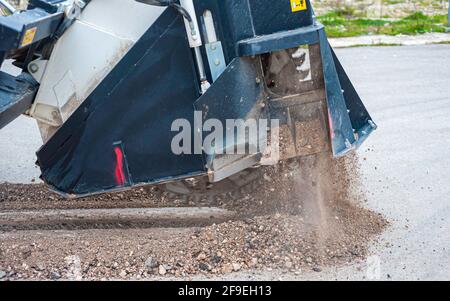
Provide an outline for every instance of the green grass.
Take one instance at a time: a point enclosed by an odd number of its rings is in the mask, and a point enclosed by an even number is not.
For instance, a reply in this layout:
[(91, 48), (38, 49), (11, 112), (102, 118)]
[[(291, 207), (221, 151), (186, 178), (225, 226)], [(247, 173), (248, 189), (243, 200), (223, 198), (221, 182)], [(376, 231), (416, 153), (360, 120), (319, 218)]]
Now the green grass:
[(401, 44), (391, 43), (378, 43), (376, 44), (357, 44), (346, 47), (344, 48), (348, 48), (365, 47), (387, 47), (398, 46), (402, 46)]
[(391, 5), (403, 3), (405, 1), (403, 0), (383, 0), (382, 2), (385, 4)]
[(318, 20), (326, 26), (326, 30), (329, 37), (348, 37), (371, 34), (379, 34), (392, 35), (405, 34), (409, 35), (420, 34), (430, 32), (445, 32), (447, 20), (447, 15), (426, 16), (421, 12), (417, 12), (401, 19), (393, 21), (382, 19), (369, 19), (356, 16), (349, 10), (342, 10), (334, 11), (318, 17)]

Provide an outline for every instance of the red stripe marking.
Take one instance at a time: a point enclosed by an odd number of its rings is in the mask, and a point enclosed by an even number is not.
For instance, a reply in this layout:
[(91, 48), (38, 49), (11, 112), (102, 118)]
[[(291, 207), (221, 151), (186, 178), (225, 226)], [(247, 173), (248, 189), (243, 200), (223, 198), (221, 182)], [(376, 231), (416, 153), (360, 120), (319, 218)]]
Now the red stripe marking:
[(328, 112), (328, 116), (330, 131), (331, 139), (334, 139), (335, 135), (332, 121), (331, 115), (329, 111)]
[(114, 147), (114, 151), (116, 156), (115, 178), (116, 182), (117, 185), (122, 186), (125, 184), (125, 175), (123, 169), (123, 155), (122, 151), (120, 147)]

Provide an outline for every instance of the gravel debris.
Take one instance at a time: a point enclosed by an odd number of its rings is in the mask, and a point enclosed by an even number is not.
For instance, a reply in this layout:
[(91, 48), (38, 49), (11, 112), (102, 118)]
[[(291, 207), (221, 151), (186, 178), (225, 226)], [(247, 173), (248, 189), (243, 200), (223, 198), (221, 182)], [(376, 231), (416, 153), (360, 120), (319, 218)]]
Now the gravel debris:
[[(278, 167), (266, 168), (264, 185), (254, 192), (237, 199), (222, 200), (210, 205), (237, 211), (241, 214), (239, 219), (203, 227), (177, 228), (134, 228), (63, 230), (5, 231), (0, 234), (0, 279), (83, 279), (96, 280), (119, 279), (150, 279), (156, 277), (190, 277), (198, 274), (212, 276), (254, 269), (270, 271), (278, 268), (288, 273), (299, 274), (304, 271), (321, 271), (324, 266), (345, 264), (365, 258), (368, 254), (368, 245), (375, 240), (387, 225), (387, 221), (379, 214), (363, 208), (360, 204), (365, 197), (358, 187), (356, 159), (351, 157), (330, 162), (328, 157), (311, 157), (300, 160), (287, 162)], [(92, 206), (103, 208), (179, 206), (178, 200), (166, 198), (156, 189), (141, 188), (114, 195), (107, 195), (77, 200), (66, 200), (44, 190), (43, 185), (24, 185), (2, 184), (0, 188), (0, 210), (20, 210), (46, 208), (85, 208)], [(204, 205), (205, 200), (200, 200), (191, 206)]]
[(148, 272), (152, 273), (159, 265), (157, 261), (152, 257), (149, 257), (145, 262), (145, 267)]
[(158, 269), (159, 274), (161, 275), (165, 275), (167, 271), (166, 270), (164, 266), (162, 265), (160, 265)]
[(61, 278), (61, 277), (60, 273), (56, 272), (51, 272), (50, 275), (50, 279), (55, 280), (57, 280)]
[(187, 206), (175, 201), (167, 199), (159, 190), (157, 187), (139, 187), (125, 192), (105, 194), (89, 197), (77, 199), (68, 199), (50, 191), (46, 185), (42, 184), (22, 184), (2, 183), (0, 186), (0, 210), (30, 210), (53, 209), (78, 209), (101, 208), (138, 208), (175, 207)]

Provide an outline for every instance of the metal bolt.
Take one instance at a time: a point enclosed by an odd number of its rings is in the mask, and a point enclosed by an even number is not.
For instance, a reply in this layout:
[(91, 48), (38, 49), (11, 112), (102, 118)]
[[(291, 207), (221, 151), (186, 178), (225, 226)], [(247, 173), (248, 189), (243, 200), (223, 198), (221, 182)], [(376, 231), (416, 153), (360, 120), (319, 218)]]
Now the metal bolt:
[(80, 8), (84, 8), (86, 5), (86, 3), (82, 0), (75, 0), (75, 4), (79, 6)]
[(261, 80), (258, 76), (256, 79), (256, 83), (259, 84), (261, 83)]
[(349, 140), (347, 139), (346, 138), (345, 145), (347, 149), (350, 149), (352, 146)]
[(218, 59), (215, 60), (215, 65), (218, 66), (220, 65), (221, 61)]
[(34, 73), (35, 73), (39, 71), (39, 66), (37, 64), (33, 63), (31, 63), (29, 67), (31, 72)]

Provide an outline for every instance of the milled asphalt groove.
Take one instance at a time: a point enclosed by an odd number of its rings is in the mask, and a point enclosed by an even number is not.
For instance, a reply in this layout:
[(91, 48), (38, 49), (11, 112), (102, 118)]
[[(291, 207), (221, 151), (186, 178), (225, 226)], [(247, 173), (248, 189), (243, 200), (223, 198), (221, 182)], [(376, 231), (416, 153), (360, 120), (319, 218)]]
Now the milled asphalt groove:
[(144, 208), (122, 209), (85, 209), (51, 210), (15, 211), (0, 212), (0, 230), (4, 231), (19, 230), (58, 229), (89, 229), (96, 228), (100, 229), (129, 228), (172, 227), (200, 227), (235, 219), (236, 213), (225, 209), (202, 207), (198, 208), (188, 207), (181, 208)]

